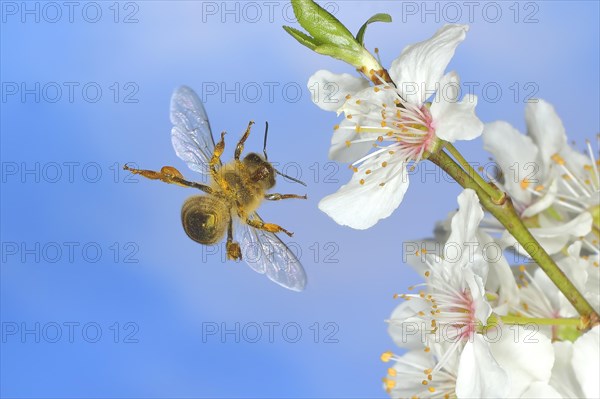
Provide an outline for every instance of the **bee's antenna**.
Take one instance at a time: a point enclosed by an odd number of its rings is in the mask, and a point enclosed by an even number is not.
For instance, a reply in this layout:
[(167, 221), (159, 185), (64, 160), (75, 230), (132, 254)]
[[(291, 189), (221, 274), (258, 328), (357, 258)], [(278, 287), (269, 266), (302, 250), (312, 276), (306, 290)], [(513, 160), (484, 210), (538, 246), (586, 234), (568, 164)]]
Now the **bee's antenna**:
[(267, 152), (266, 151), (267, 141), (268, 131), (269, 125), (267, 121), (264, 123), (266, 124), (264, 136), (264, 140), (263, 151), (265, 158), (265, 160), (268, 160)]
[(282, 177), (286, 178), (303, 185), (303, 186), (307, 186), (307, 184), (298, 179), (292, 177), (284, 174), (275, 169), (274, 169), (277, 174), (282, 176)]

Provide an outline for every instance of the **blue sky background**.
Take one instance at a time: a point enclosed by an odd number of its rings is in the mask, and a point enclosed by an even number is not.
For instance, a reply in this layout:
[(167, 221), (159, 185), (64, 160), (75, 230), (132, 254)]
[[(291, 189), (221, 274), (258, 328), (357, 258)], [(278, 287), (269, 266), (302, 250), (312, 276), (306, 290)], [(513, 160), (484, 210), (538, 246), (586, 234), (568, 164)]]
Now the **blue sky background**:
[[(430, 235), (435, 223), (455, 208), (459, 188), (431, 175), (414, 177), (404, 203), (393, 215), (368, 231), (354, 231), (337, 225), (317, 209), (318, 200), (349, 179), (347, 168), (328, 163), (327, 150), (336, 117), (313, 106), (305, 81), (319, 68), (352, 73), (351, 67), (310, 52), (285, 34), (280, 25), (294, 25), (288, 3), (254, 2), (157, 1), (76, 3), (71, 23), (68, 9), (62, 5), (60, 18), (50, 3), (1, 1), (1, 94), (2, 222), (0, 395), (14, 398), (115, 397), (316, 398), (385, 397), (380, 381), (388, 367), (379, 360), (381, 352), (394, 348), (384, 322), (396, 304), (391, 296), (420, 280), (402, 261), (402, 242)], [(374, 12), (390, 12), (395, 22), (370, 26), (365, 39), (368, 48), (379, 47), (384, 65), (388, 65), (406, 45), (429, 38), (445, 21), (473, 23), (449, 68), (457, 71), (464, 82), (478, 83), (478, 114), (485, 123), (503, 118), (523, 130), (525, 96), (532, 92), (554, 104), (571, 138), (581, 144), (599, 132), (599, 49), (598, 2), (497, 2), (501, 15), (488, 3), (478, 3), (469, 22), (469, 10), (459, 2), (460, 18), (442, 3), (426, 3), (434, 13), (424, 13), (421, 2), (343, 1), (326, 4), (354, 32)], [(310, 283), (302, 294), (285, 291), (242, 264), (221, 261), (222, 251), (214, 254), (188, 239), (180, 226), (180, 207), (191, 191), (155, 182), (138, 180), (128, 183), (120, 168), (127, 161), (152, 170), (172, 164), (191, 179), (195, 176), (176, 156), (170, 144), (169, 100), (173, 89), (184, 83), (197, 90), (219, 87), (218, 94), (203, 93), (214, 132), (229, 131), (225, 159), (232, 157), (232, 148), (251, 118), (258, 122), (246, 148), (261, 150), (263, 121), (270, 121), (269, 156), (291, 175), (300, 170), (308, 188), (280, 180), (277, 191), (307, 193), (310, 200), (269, 203), (262, 206), (262, 216), (295, 232), (292, 245), (299, 249)], [(458, 145), (470, 161), (486, 162), (487, 157), (479, 140)], [(239, 323), (239, 343), (235, 334), (206, 336), (207, 328), (234, 328)], [(237, 81), (241, 90), (221, 97), (221, 85), (235, 91)], [(22, 85), (35, 91), (22, 98)], [(258, 325), (263, 336), (253, 344)], [(497, 100), (492, 87), (503, 89)], [(35, 13), (23, 15), (24, 4)], [(98, 86), (103, 93), (93, 102)], [(480, 88), (493, 85), (485, 95)]]

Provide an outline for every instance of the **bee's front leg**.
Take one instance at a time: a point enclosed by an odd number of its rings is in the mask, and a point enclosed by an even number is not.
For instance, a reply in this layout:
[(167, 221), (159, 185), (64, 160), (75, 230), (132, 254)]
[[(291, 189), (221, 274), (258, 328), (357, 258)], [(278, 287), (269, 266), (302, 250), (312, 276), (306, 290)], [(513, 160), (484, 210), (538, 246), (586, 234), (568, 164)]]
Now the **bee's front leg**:
[(251, 128), (251, 127), (254, 123), (254, 121), (250, 121), (247, 128), (245, 132), (239, 141), (236, 147), (236, 149), (234, 153), (234, 158), (235, 160), (239, 160), (244, 147), (245, 142), (249, 136)]

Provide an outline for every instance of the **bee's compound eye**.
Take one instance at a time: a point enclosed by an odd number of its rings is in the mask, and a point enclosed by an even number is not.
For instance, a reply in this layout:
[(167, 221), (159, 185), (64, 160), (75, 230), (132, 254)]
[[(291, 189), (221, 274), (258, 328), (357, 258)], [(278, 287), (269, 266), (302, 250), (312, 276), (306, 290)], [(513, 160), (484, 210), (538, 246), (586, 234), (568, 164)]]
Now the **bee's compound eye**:
[(215, 198), (208, 196), (196, 196), (188, 199), (183, 205), (181, 215), (183, 228), (188, 236), (193, 240), (202, 244), (213, 244), (219, 241), (223, 237), (229, 221), (229, 213), (227, 208), (223, 202)]

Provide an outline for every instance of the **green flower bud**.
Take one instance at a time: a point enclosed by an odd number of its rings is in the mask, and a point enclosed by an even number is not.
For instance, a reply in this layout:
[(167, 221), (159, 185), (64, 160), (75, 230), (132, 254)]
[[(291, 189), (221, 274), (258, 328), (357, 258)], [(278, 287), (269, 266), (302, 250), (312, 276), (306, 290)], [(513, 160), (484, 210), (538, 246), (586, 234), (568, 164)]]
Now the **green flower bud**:
[(335, 17), (312, 0), (291, 0), (292, 6), (296, 17), (299, 23), (309, 34), (288, 26), (283, 26), (284, 30), (297, 40), (301, 44), (318, 53), (342, 60), (352, 65), (375, 81), (374, 73), (387, 77), (387, 73), (375, 58), (362, 46), (367, 25), (374, 22), (391, 22), (391, 17), (386, 14), (376, 14), (364, 23), (356, 37)]

